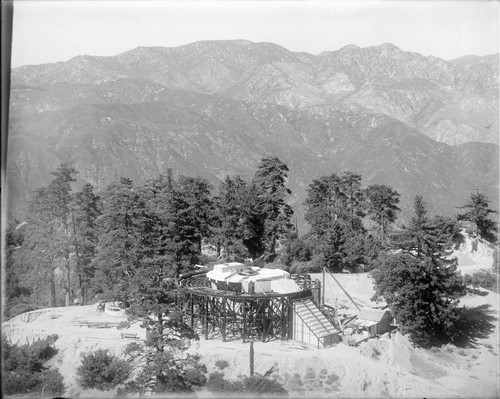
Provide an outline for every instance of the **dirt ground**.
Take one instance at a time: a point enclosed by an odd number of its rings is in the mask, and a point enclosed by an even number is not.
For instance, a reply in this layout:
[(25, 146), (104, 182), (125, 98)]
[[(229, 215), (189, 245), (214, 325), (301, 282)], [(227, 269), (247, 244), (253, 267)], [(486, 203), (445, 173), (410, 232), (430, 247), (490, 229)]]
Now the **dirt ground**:
[[(326, 349), (315, 349), (294, 341), (255, 342), (255, 372), (277, 378), (289, 392), (291, 397), (332, 398), (378, 398), (382, 397), (415, 398), (429, 397), (440, 398), (493, 398), (499, 396), (499, 366), (498, 321), (499, 295), (485, 290), (478, 290), (475, 294), (464, 297), (462, 302), (474, 316), (476, 321), (472, 330), (469, 344), (464, 347), (449, 345), (431, 350), (415, 349), (406, 337), (396, 332), (368, 340), (357, 347), (350, 347), (342, 343)], [(116, 324), (127, 319), (121, 312), (97, 312), (96, 305), (46, 309), (20, 315), (4, 323), (1, 328), (11, 342), (22, 344), (53, 334), (60, 336), (55, 345), (60, 351), (50, 362), (63, 374), (67, 388), (65, 395), (74, 398), (98, 398), (113, 396), (108, 392), (81, 389), (76, 378), (76, 370), (80, 363), (81, 354), (101, 348), (122, 357), (124, 347), (135, 339), (121, 337), (121, 332), (128, 332), (143, 340), (145, 333), (138, 323), (125, 330), (116, 329)], [(239, 341), (201, 340), (192, 343), (191, 352), (200, 354), (210, 373), (216, 370), (216, 360), (226, 360), (230, 366), (224, 370), (226, 378), (233, 379), (249, 373), (249, 344)], [(357, 274), (335, 274), (336, 278), (357, 304), (363, 306), (381, 305), (371, 302), (374, 282), (367, 273)], [(326, 277), (325, 302), (333, 306), (337, 297), (340, 309), (355, 314), (355, 307), (332, 278)], [(480, 268), (492, 261), (468, 256), (468, 261), (460, 266), (466, 273), (473, 267)], [(88, 327), (88, 322), (115, 323), (110, 328)], [(208, 391), (198, 392), (198, 397), (213, 397)], [(470, 259), (482, 261), (470, 265)], [(311, 276), (322, 279), (321, 275)]]

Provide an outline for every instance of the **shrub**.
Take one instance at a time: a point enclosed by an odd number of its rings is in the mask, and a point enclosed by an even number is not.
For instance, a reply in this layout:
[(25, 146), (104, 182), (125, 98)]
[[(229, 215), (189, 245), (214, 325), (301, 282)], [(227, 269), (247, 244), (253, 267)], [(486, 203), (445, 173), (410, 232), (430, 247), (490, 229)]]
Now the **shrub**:
[(207, 380), (205, 375), (207, 371), (205, 365), (200, 363), (200, 356), (190, 354), (179, 357), (180, 353), (173, 348), (162, 352), (157, 352), (142, 348), (139, 352), (140, 357), (146, 356), (146, 362), (133, 381), (128, 381), (123, 388), (118, 390), (118, 396), (141, 395), (149, 391), (155, 393), (186, 393), (193, 392), (196, 387), (200, 387), (205, 385)]
[(334, 373), (332, 371), (332, 373), (328, 375), (326, 382), (328, 384), (332, 385), (338, 382), (339, 381), (339, 377)]
[(217, 372), (209, 374), (206, 386), (208, 391), (216, 393), (235, 393), (242, 392), (243, 388), (243, 385), (237, 381), (233, 382), (225, 379), (223, 373)]
[(287, 392), (281, 384), (275, 380), (258, 375), (254, 375), (249, 377), (245, 377), (243, 381), (244, 387), (244, 392), (254, 394), (260, 395), (279, 396), (286, 396)]
[(61, 395), (64, 391), (65, 387), (63, 381), (63, 377), (57, 370), (51, 369), (47, 369), (42, 372), (40, 377), (41, 381), (40, 386), (41, 387), (40, 391), (43, 390), (44, 394), (57, 396)]
[(465, 285), (471, 285), (476, 288), (479, 287), (496, 292), (498, 292), (498, 286), (497, 282), (498, 276), (497, 274), (486, 271), (478, 271), (470, 275), (464, 275), (463, 280)]
[(215, 366), (222, 371), (223, 370), (228, 367), (229, 367), (229, 363), (225, 360), (218, 360), (215, 362)]
[(307, 368), (306, 373), (304, 377), (304, 381), (306, 385), (311, 386), (313, 385), (316, 379), (316, 374), (312, 368)]
[(42, 340), (38, 340), (29, 345), (18, 346), (9, 344), (6, 339), (2, 336), (2, 349), (3, 371), (2, 375), (3, 385), (3, 392), (8, 395), (47, 392), (52, 394), (59, 395), (63, 393), (65, 388), (63, 382), (63, 377), (57, 370), (46, 368), (43, 364), (59, 352), (52, 346), (58, 336), (52, 336)]
[(132, 367), (129, 362), (120, 359), (113, 355), (109, 354), (108, 350), (100, 350), (86, 354), (82, 354), (82, 362), (77, 371), (80, 384), (83, 388), (93, 388), (101, 390), (109, 390), (124, 382), (129, 376), (132, 370)]
[(6, 319), (10, 319), (23, 313), (25, 313), (30, 311), (37, 310), (36, 309), (35, 305), (21, 301), (18, 300), (17, 302), (12, 301), (8, 303), (6, 310), (5, 317)]
[(236, 394), (244, 394), (274, 396), (286, 396), (287, 392), (279, 382), (273, 379), (258, 375), (254, 375), (249, 377), (243, 377), (239, 380), (233, 381), (226, 380), (223, 373), (215, 372), (208, 375), (207, 388), (210, 392), (221, 394), (227, 393)]
[(311, 261), (307, 262), (293, 262), (291, 266), (289, 268), (289, 272), (293, 274), (308, 273), (312, 273), (319, 272), (323, 269), (321, 269), (321, 265), (314, 263)]
[(130, 322), (126, 321), (122, 321), (118, 324), (117, 329), (122, 330), (120, 329), (125, 329), (130, 327)]
[(132, 342), (128, 344), (124, 350), (124, 354), (132, 357), (133, 358), (134, 357), (142, 351), (143, 347), (142, 345), (136, 342)]
[(282, 263), (287, 266), (291, 266), (293, 263), (300, 262), (309, 262), (312, 258), (312, 247), (308, 240), (303, 238), (294, 238), (285, 243), (286, 249), (284, 254), (282, 257)]

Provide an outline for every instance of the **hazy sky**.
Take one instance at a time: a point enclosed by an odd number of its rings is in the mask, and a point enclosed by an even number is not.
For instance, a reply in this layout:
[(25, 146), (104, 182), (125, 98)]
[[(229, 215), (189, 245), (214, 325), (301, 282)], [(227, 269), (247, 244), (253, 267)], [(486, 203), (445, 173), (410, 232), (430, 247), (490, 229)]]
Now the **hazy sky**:
[(499, 52), (499, 2), (494, 0), (464, 1), (387, 0), (379, 1), (228, 1), (200, 1), (190, 2), (141, 0), (115, 1), (81, 1), (15, 0), (12, 51), (12, 66), (60, 61), (65, 61), (76, 55), (113, 55), (140, 46), (177, 46), (200, 40), (231, 39), (244, 39), (277, 43), (293, 51), (303, 51), (315, 54), (327, 50), (336, 50), (348, 44), (355, 44), (362, 47), (390, 42), (404, 50), (451, 59), (470, 54), (483, 55)]

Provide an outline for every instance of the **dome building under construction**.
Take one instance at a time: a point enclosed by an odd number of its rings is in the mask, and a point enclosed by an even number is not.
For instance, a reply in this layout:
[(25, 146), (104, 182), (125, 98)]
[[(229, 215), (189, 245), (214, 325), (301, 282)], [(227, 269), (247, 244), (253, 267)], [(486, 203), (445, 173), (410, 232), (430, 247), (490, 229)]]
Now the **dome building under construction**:
[(284, 270), (262, 268), (234, 262), (215, 265), (213, 270), (204, 270), (180, 276), (180, 285), (184, 295), (182, 307), (187, 322), (207, 339), (221, 337), (223, 341), (234, 339), (252, 340), (293, 339), (319, 348), (332, 345), (340, 340), (339, 333), (328, 314), (320, 310), (320, 282), (311, 280), (307, 275), (291, 275)]

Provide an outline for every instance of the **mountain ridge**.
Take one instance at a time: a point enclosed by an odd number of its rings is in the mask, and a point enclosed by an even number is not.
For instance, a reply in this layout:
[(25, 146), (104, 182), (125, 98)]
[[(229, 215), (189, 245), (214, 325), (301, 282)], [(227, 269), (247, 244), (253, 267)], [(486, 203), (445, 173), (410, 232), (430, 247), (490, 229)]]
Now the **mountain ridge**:
[(498, 104), (498, 65), (491, 56), (482, 63), (461, 60), (457, 66), (443, 60), (404, 51), (390, 44), (365, 48), (347, 46), (335, 52), (323, 52), (316, 56), (293, 52), (271, 43), (240, 41), (199, 42), (175, 48), (138, 48), (110, 57), (74, 57), (70, 62), (14, 69), (12, 76), (8, 170), (9, 185), (14, 188), (11, 197), (26, 205), (29, 190), (47, 183), (53, 170), (60, 161), (73, 160), (80, 171), (80, 182), (89, 181), (99, 189), (124, 174), (140, 182), (172, 167), (179, 173), (207, 177), (214, 185), (227, 174), (250, 177), (261, 156), (277, 155), (290, 166), (290, 183), (294, 192), (291, 202), (296, 211), (302, 207), (308, 183), (322, 175), (349, 170), (363, 174), (365, 184), (390, 184), (403, 195), (402, 220), (409, 216), (413, 194), (426, 193), (431, 210), (452, 215), (455, 206), (463, 204), (477, 185), (490, 196), (495, 207), (498, 202)]
[[(138, 79), (153, 84), (210, 94), (218, 94), (245, 101), (271, 102), (293, 108), (322, 104), (338, 107), (344, 101), (363, 98), (360, 104), (377, 113), (384, 113), (415, 128), (439, 141), (454, 145), (468, 141), (498, 142), (498, 57), (479, 57), (484, 63), (450, 63), (436, 57), (426, 57), (416, 53), (406, 52), (390, 44), (366, 47), (346, 46), (336, 51), (323, 52), (316, 56), (303, 53), (294, 53), (278, 45), (240, 40), (236, 41), (201, 41), (178, 47), (139, 47), (117, 55), (104, 57), (84, 56), (74, 57), (69, 62), (17, 68), (12, 71), (12, 90), (29, 87), (49, 89), (56, 84), (92, 84), (99, 85), (122, 79)], [(413, 81), (413, 92), (408, 96), (408, 90), (399, 90), (394, 86)], [(405, 111), (392, 110), (383, 102), (398, 103)], [(367, 86), (376, 85), (377, 91), (366, 93)], [(428, 110), (422, 121), (418, 112), (424, 108)], [(420, 102), (415, 109), (415, 98)]]

